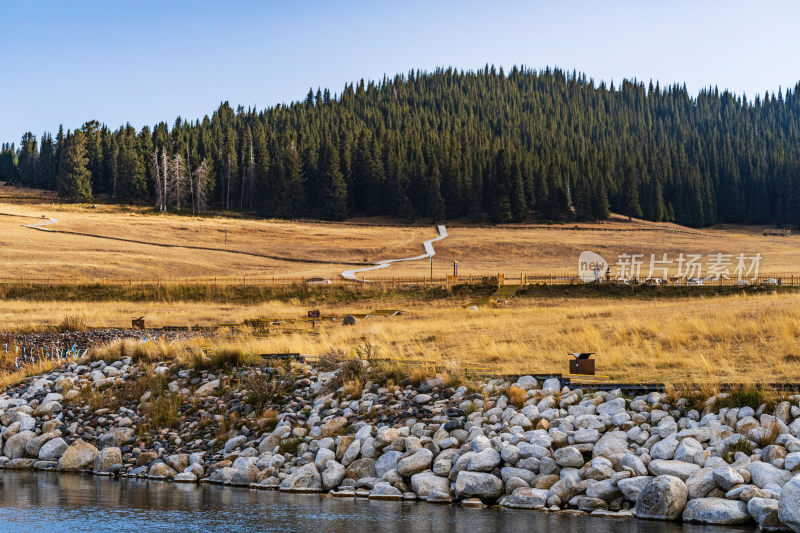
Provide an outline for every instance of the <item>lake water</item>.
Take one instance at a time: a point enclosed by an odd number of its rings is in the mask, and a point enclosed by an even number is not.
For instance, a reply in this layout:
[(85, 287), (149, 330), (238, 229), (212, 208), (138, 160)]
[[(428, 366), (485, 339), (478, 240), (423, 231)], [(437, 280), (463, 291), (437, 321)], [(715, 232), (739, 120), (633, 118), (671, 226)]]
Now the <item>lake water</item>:
[(115, 479), (83, 475), (0, 470), (0, 531), (29, 532), (190, 532), (226, 531), (245, 532), (324, 532), (351, 533), (366, 531), (371, 533), (415, 531), (437, 533), (447, 531), (470, 533), (486, 531), (495, 532), (567, 533), (572, 532), (613, 533), (720, 533), (731, 529), (632, 520), (617, 520), (519, 510), (487, 509), (466, 509), (453, 505), (445, 506), (414, 502), (382, 502), (363, 499), (344, 499), (312, 495), (299, 495), (206, 485), (185, 485), (154, 481)]

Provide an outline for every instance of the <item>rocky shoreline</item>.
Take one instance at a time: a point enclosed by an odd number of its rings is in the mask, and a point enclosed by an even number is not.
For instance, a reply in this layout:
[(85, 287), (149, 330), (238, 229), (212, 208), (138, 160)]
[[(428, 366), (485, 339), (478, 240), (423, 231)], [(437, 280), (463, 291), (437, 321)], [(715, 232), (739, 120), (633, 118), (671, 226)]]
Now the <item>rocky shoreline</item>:
[[(621, 391), (597, 392), (563, 388), (558, 380), (540, 382), (528, 375), (513, 383), (495, 379), (465, 386), (430, 378), (415, 386), (408, 381), (381, 380), (365, 360), (342, 362), (329, 371), (294, 363), (216, 369), (184, 367), (174, 362), (146, 363), (124, 358), (117, 361), (72, 362), (0, 392), (0, 468), (57, 470), (194, 483), (204, 482), (292, 492), (325, 492), (335, 497), (410, 500), (480, 507), (493, 504), (509, 508), (725, 525), (755, 523), (764, 531), (800, 531), (800, 395), (789, 396), (768, 407), (714, 407), (725, 395), (710, 398), (700, 407), (683, 397), (670, 402), (662, 392), (626, 398)], [(365, 381), (346, 381), (354, 364)]]

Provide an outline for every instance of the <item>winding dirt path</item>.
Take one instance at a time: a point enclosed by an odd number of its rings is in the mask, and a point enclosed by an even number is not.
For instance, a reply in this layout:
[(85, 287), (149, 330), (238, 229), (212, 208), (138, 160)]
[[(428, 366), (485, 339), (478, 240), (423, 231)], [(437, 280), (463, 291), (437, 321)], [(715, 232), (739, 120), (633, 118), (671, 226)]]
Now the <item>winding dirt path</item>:
[(374, 266), (363, 268), (344, 271), (340, 274), (344, 279), (356, 281), (368, 282), (370, 280), (365, 280), (356, 276), (356, 274), (362, 272), (379, 270), (389, 267), (392, 263), (401, 262), (413, 261), (435, 256), (435, 251), (432, 243), (441, 240), (448, 236), (445, 225), (438, 225), (439, 236), (423, 242), (425, 253), (418, 256), (407, 258), (384, 260), (377, 262)]

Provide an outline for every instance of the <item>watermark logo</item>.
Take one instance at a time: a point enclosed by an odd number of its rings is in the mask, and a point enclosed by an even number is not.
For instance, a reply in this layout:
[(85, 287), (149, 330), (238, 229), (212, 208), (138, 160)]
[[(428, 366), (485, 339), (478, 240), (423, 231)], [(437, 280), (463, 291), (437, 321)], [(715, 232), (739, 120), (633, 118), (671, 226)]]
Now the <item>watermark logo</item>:
[(682, 280), (696, 284), (701, 284), (705, 281), (734, 280), (740, 283), (748, 283), (759, 279), (759, 269), (763, 256), (759, 253), (751, 254), (716, 253), (705, 255), (680, 252), (677, 256), (668, 254), (622, 253), (618, 255), (614, 264), (610, 267), (603, 257), (591, 251), (584, 251), (579, 258), (578, 270), (580, 279), (585, 282), (592, 282), (612, 279), (626, 281), (663, 280)]
[(580, 279), (587, 283), (601, 280), (608, 270), (608, 264), (604, 258), (595, 252), (585, 251), (580, 254), (578, 265), (578, 270)]

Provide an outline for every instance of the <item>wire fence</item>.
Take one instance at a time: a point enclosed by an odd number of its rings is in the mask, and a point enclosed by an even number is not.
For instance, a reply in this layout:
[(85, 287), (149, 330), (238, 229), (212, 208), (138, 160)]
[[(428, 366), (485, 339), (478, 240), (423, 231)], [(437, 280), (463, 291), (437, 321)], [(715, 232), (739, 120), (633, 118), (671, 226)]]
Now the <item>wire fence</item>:
[(577, 275), (554, 274), (525, 274), (508, 275), (501, 273), (484, 275), (410, 276), (373, 277), (363, 281), (356, 281), (339, 278), (270, 277), (256, 276), (226, 277), (149, 278), (115, 277), (82, 278), (70, 277), (0, 277), (0, 286), (94, 286), (98, 285), (117, 286), (215, 286), (282, 287), (292, 286), (323, 289), (327, 287), (353, 287), (374, 285), (391, 287), (400, 286), (426, 287), (431, 286), (478, 285), (602, 285), (606, 284), (631, 286), (636, 285), (663, 286), (781, 286), (800, 287), (800, 274), (775, 273), (746, 278), (714, 277), (698, 278), (674, 277), (650, 279), (637, 278), (623, 279), (601, 277), (595, 281), (587, 282)]

